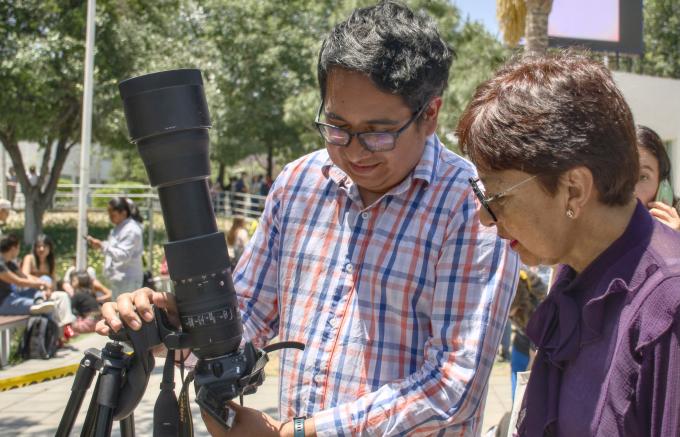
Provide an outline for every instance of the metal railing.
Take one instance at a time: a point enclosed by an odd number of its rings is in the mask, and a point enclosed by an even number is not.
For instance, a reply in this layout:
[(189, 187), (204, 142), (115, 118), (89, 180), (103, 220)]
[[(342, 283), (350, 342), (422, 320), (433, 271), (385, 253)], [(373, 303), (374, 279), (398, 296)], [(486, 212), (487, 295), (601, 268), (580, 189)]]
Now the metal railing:
[[(156, 190), (148, 185), (128, 185), (90, 184), (88, 192), (88, 210), (105, 210), (109, 200), (118, 197), (128, 197), (134, 200), (141, 212), (153, 208), (154, 212), (161, 212)], [(238, 216), (249, 218), (258, 218), (264, 206), (266, 197), (261, 195), (245, 193), (225, 192), (212, 193), (213, 208), (216, 215), (220, 218)], [(54, 196), (50, 211), (77, 211), (80, 186), (76, 184), (60, 184)], [(14, 199), (13, 206), (14, 210), (23, 210), (25, 206), (25, 199), (22, 192), (17, 192)]]

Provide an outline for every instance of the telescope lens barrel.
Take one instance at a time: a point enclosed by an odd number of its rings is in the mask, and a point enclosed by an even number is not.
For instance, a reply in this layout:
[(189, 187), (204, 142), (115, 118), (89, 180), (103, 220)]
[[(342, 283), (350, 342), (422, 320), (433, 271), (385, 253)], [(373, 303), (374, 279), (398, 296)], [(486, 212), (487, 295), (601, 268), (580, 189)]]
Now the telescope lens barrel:
[(173, 282), (183, 331), (191, 335), (191, 344), (195, 354), (201, 358), (217, 356), (237, 351), (243, 334), (238, 303), (231, 276), (229, 259), (224, 234), (218, 231), (208, 187), (210, 172), (208, 130), (211, 124), (200, 71), (193, 69), (160, 72), (129, 79), (118, 85), (132, 142), (136, 143), (149, 177), (152, 186), (157, 187), (169, 242), (165, 246), (168, 269)]

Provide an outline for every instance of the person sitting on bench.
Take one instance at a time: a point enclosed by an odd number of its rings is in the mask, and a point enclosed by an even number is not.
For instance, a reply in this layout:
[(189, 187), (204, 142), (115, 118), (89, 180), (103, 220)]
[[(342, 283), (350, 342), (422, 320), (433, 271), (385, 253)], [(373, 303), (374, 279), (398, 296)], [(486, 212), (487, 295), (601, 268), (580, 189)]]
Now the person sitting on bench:
[(20, 244), (19, 239), (14, 235), (10, 234), (0, 239), (0, 315), (15, 315), (50, 314), (51, 318), (62, 328), (76, 320), (71, 311), (70, 297), (64, 292), (52, 291), (51, 279), (47, 277), (38, 278), (21, 272), (14, 260), (19, 256)]

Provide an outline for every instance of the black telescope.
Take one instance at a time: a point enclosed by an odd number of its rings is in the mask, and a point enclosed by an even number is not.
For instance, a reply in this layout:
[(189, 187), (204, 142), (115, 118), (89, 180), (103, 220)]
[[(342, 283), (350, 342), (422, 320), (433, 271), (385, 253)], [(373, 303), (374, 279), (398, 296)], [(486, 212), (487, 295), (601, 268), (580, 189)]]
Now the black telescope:
[[(134, 435), (133, 412), (143, 395), (155, 363), (152, 353), (154, 347), (163, 343), (170, 351), (165, 363), (160, 393), (154, 411), (154, 436), (177, 436), (182, 425), (189, 422), (188, 402), (182, 416), (174, 390), (174, 350), (190, 348), (199, 359), (194, 371), (190, 372), (182, 386), (183, 400), (188, 399), (185, 389), (193, 378), (197, 404), (228, 430), (233, 424), (236, 414), (226, 401), (253, 393), (263, 381), (268, 352), (284, 348), (304, 349), (304, 345), (296, 342), (281, 342), (258, 349), (249, 341), (240, 349), (243, 330), (238, 302), (232, 279), (225, 237), (218, 229), (209, 194), (208, 179), (210, 175), (208, 130), (211, 126), (200, 70), (185, 69), (155, 73), (126, 80), (119, 84), (131, 141), (137, 145), (152, 186), (157, 188), (168, 238), (164, 248), (181, 323), (181, 332), (170, 326), (165, 313), (154, 307), (156, 318), (151, 322), (144, 322), (138, 332), (124, 328), (108, 336), (112, 339), (101, 352), (88, 349), (76, 374), (71, 394), (57, 432), (58, 437), (68, 436), (86, 392), (96, 372), (100, 373), (83, 429), (83, 436), (110, 436), (112, 420), (121, 420), (121, 432), (124, 437)], [(133, 354), (124, 354), (120, 340), (133, 347)]]
[(119, 86), (132, 142), (136, 143), (149, 177), (151, 185), (157, 188), (169, 242), (165, 246), (165, 250), (169, 273), (174, 285), (178, 308), (183, 332), (189, 335), (188, 345), (199, 358), (215, 357), (237, 351), (242, 337), (242, 328), (237, 300), (229, 268), (229, 261), (224, 234), (218, 231), (209, 193), (208, 179), (210, 175), (208, 130), (211, 124), (200, 71), (191, 69), (155, 73), (122, 81)]

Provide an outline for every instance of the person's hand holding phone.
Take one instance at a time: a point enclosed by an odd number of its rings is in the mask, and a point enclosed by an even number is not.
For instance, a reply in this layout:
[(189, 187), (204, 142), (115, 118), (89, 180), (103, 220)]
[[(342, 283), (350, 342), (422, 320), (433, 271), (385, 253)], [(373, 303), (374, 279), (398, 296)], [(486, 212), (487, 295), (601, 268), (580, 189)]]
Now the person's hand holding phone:
[(95, 238), (89, 235), (85, 237), (84, 237), (87, 241), (90, 246), (96, 249), (101, 249), (102, 245), (102, 244), (101, 240)]
[(650, 214), (663, 223), (675, 230), (680, 232), (680, 217), (677, 210), (673, 207), (661, 202), (655, 201), (648, 204)]

